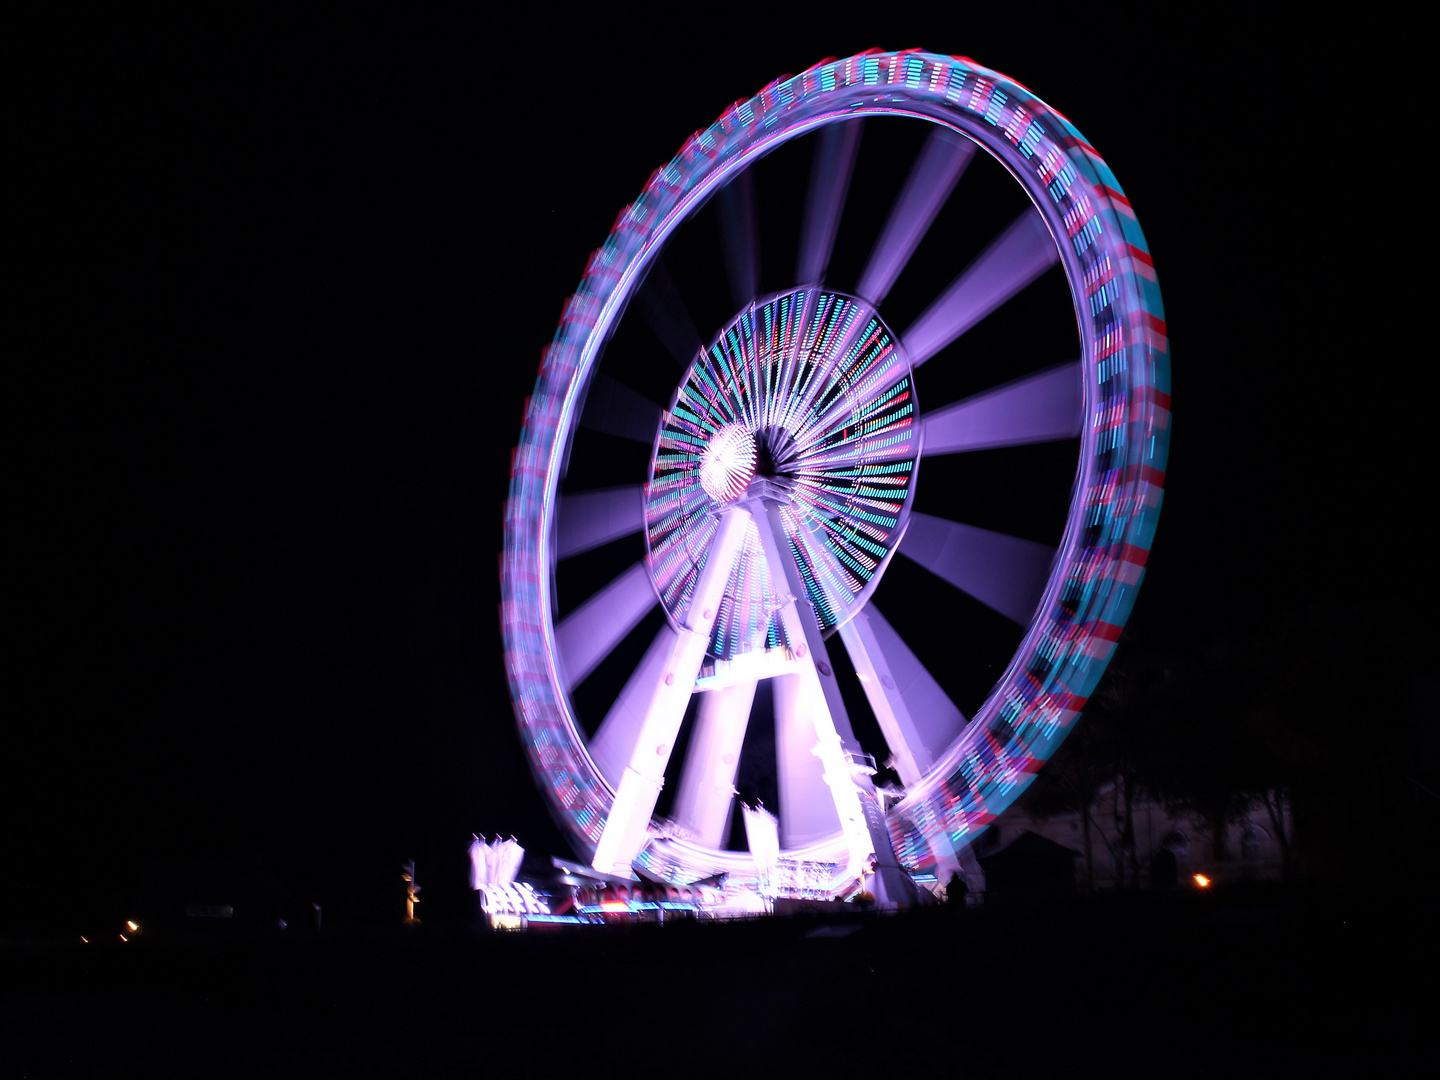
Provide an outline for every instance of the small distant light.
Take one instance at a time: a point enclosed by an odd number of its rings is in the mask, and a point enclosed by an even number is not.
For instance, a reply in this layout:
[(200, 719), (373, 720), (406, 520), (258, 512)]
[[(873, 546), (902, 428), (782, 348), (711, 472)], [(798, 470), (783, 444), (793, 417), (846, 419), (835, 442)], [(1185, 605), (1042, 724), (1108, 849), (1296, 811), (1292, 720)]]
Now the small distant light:
[(1194, 881), (1198, 887), (1203, 889), (1209, 887), (1211, 883), (1211, 879), (1207, 876), (1203, 874), (1198, 873), (1192, 876)]
[(130, 931), (134, 932), (139, 930), (138, 924), (133, 921), (127, 920), (126, 924)]
[(122, 942), (128, 942), (128, 938), (124, 934), (120, 934), (119, 937)]
[(88, 938), (82, 935), (80, 938), (81, 941), (88, 944)]

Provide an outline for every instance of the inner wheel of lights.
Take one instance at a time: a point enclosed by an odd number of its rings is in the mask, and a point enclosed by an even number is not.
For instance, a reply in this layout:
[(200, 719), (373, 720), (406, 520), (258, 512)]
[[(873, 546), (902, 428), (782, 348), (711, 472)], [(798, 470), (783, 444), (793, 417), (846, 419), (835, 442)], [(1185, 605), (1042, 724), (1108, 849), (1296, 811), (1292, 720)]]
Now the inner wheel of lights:
[[(669, 619), (680, 626), (716, 535), (720, 512), (741, 500), (759, 478), (782, 500), (783, 542), (793, 555), (822, 630), (828, 631), (858, 610), (903, 531), (919, 452), (914, 387), (902, 347), (874, 309), (862, 300), (810, 286), (751, 304), (692, 362), (660, 424), (645, 500), (647, 554), (651, 575)], [(793, 651), (778, 613), (787, 584), (771, 575), (756, 521), (750, 520), (736, 555), (710, 635), (708, 656), (722, 663), (751, 660), (764, 651)]]
[[(1162, 305), (1146, 241), (1113, 173), (1071, 123), (1020, 85), (969, 60), (910, 51), (833, 60), (775, 82), (692, 137), (622, 213), (569, 302), (528, 403), (506, 511), (502, 617), (508, 674), (521, 732), (537, 781), (570, 842), (599, 870), (683, 883), (723, 874), (763, 890), (841, 896), (863, 886), (903, 903), (913, 874), (949, 874), (984, 827), (1018, 795), (1067, 734), (1103, 671), (1139, 586), (1160, 506), (1168, 441), (1168, 351)], [(669, 401), (651, 400), (607, 374), (607, 347), (670, 243), (714, 195), (742, 190), (756, 161), (802, 136), (815, 145), (792, 285), (763, 296), (729, 258), (736, 309), (681, 359)], [(1048, 545), (998, 532), (913, 509), (923, 458), (1068, 440), (1079, 452), (1063, 527)], [(931, 411), (920, 410), (926, 364), (1058, 264), (1078, 330), (1078, 358), (1037, 357), (1030, 372)], [(897, 554), (940, 578), (934, 597), (904, 597), (945, 612), (955, 589), (1013, 622), (1019, 647), (967, 717), (907, 643), (945, 620), (888, 621), (875, 594)], [(886, 299), (979, 149), (1001, 165), (1029, 202), (979, 253), (927, 285), (934, 299), (897, 334), (885, 321)], [(929, 131), (854, 287), (840, 292), (825, 280), (864, 123), (883, 117), (925, 122)], [(773, 697), (778, 835), (764, 814), (746, 815), (748, 844), (731, 841), (737, 769), (758, 686)], [(563, 487), (581, 425), (649, 444), (649, 472), (617, 487)], [(578, 690), (658, 606), (665, 619), (600, 719), (577, 715)], [(572, 605), (556, 593), (558, 566), (629, 535), (644, 538), (643, 557)], [(852, 668), (885, 746), (861, 746), (842, 694), (839, 664)], [(655, 814), (669, 775), (669, 812)]]

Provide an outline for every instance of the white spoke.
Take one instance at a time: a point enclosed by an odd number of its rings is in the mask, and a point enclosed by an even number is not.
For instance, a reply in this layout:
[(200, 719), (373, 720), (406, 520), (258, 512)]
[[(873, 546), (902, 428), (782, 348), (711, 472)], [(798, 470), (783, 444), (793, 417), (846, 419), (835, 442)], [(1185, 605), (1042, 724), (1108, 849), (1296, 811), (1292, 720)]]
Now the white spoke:
[(913, 511), (899, 552), (991, 608), (1023, 626), (1028, 625), (1042, 596), (1056, 550), (1043, 544)]
[(1012, 297), (1058, 261), (1059, 253), (1039, 213), (1033, 207), (1020, 215), (947, 289), (902, 336), (912, 367), (918, 367)]
[(873, 251), (857, 288), (858, 295), (877, 307), (882, 303), (970, 162), (977, 146), (973, 141), (947, 128), (935, 127), (916, 160)]
[(676, 795), (673, 816), (677, 822), (702, 844), (719, 849), (727, 842), (735, 789), (735, 779), (757, 683), (751, 680), (702, 693), (697, 717)]
[(864, 121), (855, 120), (828, 125), (817, 138), (801, 232), (801, 245), (797, 262), (796, 279), (799, 284), (813, 284), (823, 279), (832, 252), (835, 237), (843, 210)]
[(648, 444), (653, 442), (657, 433), (662, 411), (660, 407), (639, 393), (610, 377), (602, 373), (596, 375), (589, 387), (580, 423), (590, 429)]
[(906, 788), (918, 783), (937, 758), (965, 726), (966, 719), (872, 603), (841, 627), (840, 633), (890, 749), (893, 765)]
[(747, 169), (732, 180), (720, 193), (717, 201), (720, 213), (721, 239), (727, 275), (734, 305), (738, 311), (756, 298), (759, 276), (759, 244), (756, 226), (755, 201), (751, 172)]
[(643, 487), (637, 485), (562, 495), (556, 512), (557, 524), (556, 556), (562, 559), (587, 551), (644, 529)]
[(922, 416), (925, 456), (1035, 443), (1077, 437), (1081, 432), (1083, 416), (1081, 375), (1079, 362), (1071, 362), (1011, 383)]
[(628, 873), (648, 839), (647, 828), (661, 788), (668, 759), (683, 719), (723, 594), (750, 519), (744, 508), (731, 506), (722, 515), (680, 630), (676, 633), (663, 665), (655, 665), (653, 686), (629, 758), (620, 777), (612, 807), (596, 849), (592, 865), (603, 873)]
[(643, 562), (637, 562), (568, 615), (555, 628), (555, 639), (562, 667), (565, 672), (567, 688), (572, 689), (581, 683), (639, 623), (658, 602)]

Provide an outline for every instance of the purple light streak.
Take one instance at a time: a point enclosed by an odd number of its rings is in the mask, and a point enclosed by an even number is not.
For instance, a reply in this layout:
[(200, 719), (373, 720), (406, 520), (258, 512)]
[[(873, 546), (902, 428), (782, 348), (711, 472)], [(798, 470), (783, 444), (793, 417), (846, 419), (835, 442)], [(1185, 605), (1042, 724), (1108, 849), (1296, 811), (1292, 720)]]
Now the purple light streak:
[(557, 557), (563, 559), (606, 544), (644, 529), (644, 500), (642, 484), (562, 495), (557, 508)]
[(555, 639), (569, 688), (577, 687), (658, 602), (643, 561), (637, 562), (568, 615), (555, 629)]
[(757, 295), (759, 276), (759, 240), (756, 226), (755, 199), (751, 172), (745, 170), (721, 191), (717, 201), (720, 213), (721, 239), (727, 276), (734, 305), (737, 310), (745, 307)]
[(1056, 549), (1046, 545), (913, 511), (898, 551), (976, 599), (1023, 626), (1029, 624), (1043, 592)]
[(902, 336), (912, 367), (917, 367), (936, 354), (1033, 281), (1059, 259), (1059, 252), (1038, 212), (1032, 207), (1021, 214), (947, 289), (915, 322)]
[(796, 281), (802, 284), (816, 283), (823, 279), (833, 248), (834, 241), (844, 206), (863, 127), (863, 121), (856, 120), (832, 125), (822, 130), (817, 142), (802, 226), (800, 252), (797, 260)]
[(678, 363), (685, 367), (692, 361), (702, 344), (698, 331), (662, 259), (657, 258), (649, 271), (644, 284), (636, 296), (637, 307), (645, 321)]
[(589, 389), (580, 423), (589, 429), (648, 444), (652, 442), (660, 422), (661, 408), (643, 395), (603, 373), (597, 373)]
[(975, 142), (947, 128), (936, 127), (929, 136), (906, 181), (872, 253), (857, 289), (858, 295), (877, 307), (882, 303), (965, 170), (975, 151)]
[(967, 723), (966, 718), (872, 602), (866, 608), (869, 625), (883, 653), (891, 675), (930, 757), (937, 758)]
[(948, 454), (998, 447), (1045, 442), (1080, 436), (1083, 421), (1082, 378), (1078, 362), (1070, 362), (977, 395), (923, 416), (924, 456)]
[(630, 760), (656, 689), (661, 683), (678, 636), (676, 631), (667, 623), (660, 628), (639, 665), (627, 681), (590, 743), (589, 754), (611, 788), (618, 788), (624, 770)]

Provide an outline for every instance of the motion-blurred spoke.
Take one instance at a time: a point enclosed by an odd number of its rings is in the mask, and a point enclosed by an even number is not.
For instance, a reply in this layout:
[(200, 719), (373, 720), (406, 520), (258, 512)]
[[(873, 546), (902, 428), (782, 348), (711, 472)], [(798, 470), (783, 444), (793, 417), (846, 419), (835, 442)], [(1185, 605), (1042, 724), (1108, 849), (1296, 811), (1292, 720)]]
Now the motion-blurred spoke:
[(947, 128), (936, 127), (915, 162), (872, 253), (857, 289), (858, 295), (878, 308), (889, 292), (973, 157), (976, 145), (973, 141)]
[(1028, 285), (1059, 260), (1059, 252), (1038, 212), (1032, 207), (1020, 215), (947, 289), (902, 336), (912, 366), (918, 367)]
[(913, 511), (899, 552), (983, 603), (1023, 626), (1028, 625), (1043, 593), (1055, 553), (1054, 547)]
[(1070, 362), (985, 392), (923, 416), (925, 456), (956, 453), (998, 447), (1045, 442), (1079, 436), (1083, 421), (1082, 382), (1079, 362)]
[(556, 628), (555, 637), (568, 688), (577, 687), (658, 602), (643, 562), (637, 562), (563, 619)]
[(665, 266), (663, 259), (657, 257), (636, 297), (637, 307), (647, 324), (681, 366), (689, 365), (703, 345), (688, 310)]
[(619, 538), (639, 532), (644, 526), (643, 486), (633, 485), (564, 495), (560, 499), (557, 510), (557, 531), (556, 556), (563, 559), (603, 545)]
[(631, 388), (602, 373), (597, 373), (589, 388), (580, 422), (586, 428), (648, 444), (654, 441), (659, 425), (662, 411), (661, 407)]
[(749, 304), (757, 295), (759, 276), (759, 247), (753, 183), (750, 170), (744, 170), (721, 191), (717, 200), (720, 213), (721, 239), (728, 280), (734, 305), (737, 311)]
[(840, 633), (891, 752), (891, 760), (904, 786), (916, 784), (968, 721), (872, 602), (842, 627)]
[(802, 226), (796, 274), (797, 283), (804, 285), (818, 282), (823, 279), (832, 252), (835, 237), (843, 210), (863, 126), (862, 119), (828, 125), (817, 138)]
[(589, 745), (589, 753), (608, 783), (618, 788), (625, 768), (631, 758), (656, 689), (662, 682), (666, 665), (672, 654), (679, 635), (667, 622), (657, 633), (640, 664), (627, 681)]

